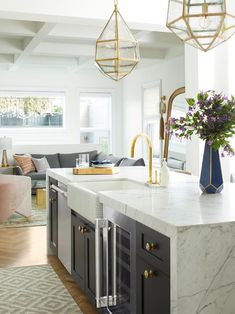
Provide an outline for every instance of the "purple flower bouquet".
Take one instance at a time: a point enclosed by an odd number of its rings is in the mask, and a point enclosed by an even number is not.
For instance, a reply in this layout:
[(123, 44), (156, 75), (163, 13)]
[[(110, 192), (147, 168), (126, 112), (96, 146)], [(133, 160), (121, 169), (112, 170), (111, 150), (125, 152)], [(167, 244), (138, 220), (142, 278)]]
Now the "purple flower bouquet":
[(229, 155), (234, 155), (234, 150), (231, 146), (230, 141), (235, 133), (235, 96), (230, 99), (221, 93), (219, 94), (215, 93), (215, 91), (198, 92), (196, 99), (186, 99), (189, 107), (185, 117), (176, 118), (172, 117), (169, 123), (169, 130), (170, 134), (175, 136), (180, 139), (191, 139), (192, 134), (196, 134), (215, 150), (222, 148), (222, 156)]

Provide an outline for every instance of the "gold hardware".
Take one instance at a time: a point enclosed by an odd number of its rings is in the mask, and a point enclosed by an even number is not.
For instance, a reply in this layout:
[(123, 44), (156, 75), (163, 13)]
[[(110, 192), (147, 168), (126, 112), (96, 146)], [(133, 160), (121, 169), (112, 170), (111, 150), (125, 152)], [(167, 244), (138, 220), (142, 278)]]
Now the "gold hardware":
[(156, 249), (156, 245), (153, 243), (151, 243), (147, 242), (145, 246), (146, 250), (150, 252), (151, 251), (155, 249)]
[[(230, 29), (235, 27), (235, 16), (231, 10), (229, 5), (225, 5), (227, 0), (222, 1), (218, 0), (210, 1), (206, 0), (202, 1), (183, 1), (169, 0), (167, 22), (166, 24), (169, 29), (179, 37), (182, 41), (203, 51), (207, 51), (217, 46), (231, 37), (235, 30)], [(213, 23), (214, 18), (217, 20), (217, 24)], [(176, 12), (182, 12), (180, 15)], [(177, 4), (177, 10), (175, 9)]]
[[(136, 67), (140, 60), (139, 49), (139, 45), (137, 41), (125, 22), (118, 9), (118, 0), (114, 0), (114, 9), (110, 18), (106, 24), (101, 34), (96, 42), (95, 63), (101, 72), (105, 75), (116, 81), (121, 79), (130, 74), (132, 70)], [(114, 34), (110, 37), (109, 34)]]
[(86, 227), (83, 227), (81, 231), (82, 234), (84, 234), (89, 231), (88, 230)]
[(148, 151), (149, 167), (149, 176), (148, 183), (152, 184), (153, 183), (152, 172), (152, 143), (150, 138), (147, 134), (143, 133), (140, 133), (136, 135), (132, 141), (131, 146), (131, 158), (134, 158), (135, 147), (137, 140), (137, 139), (141, 137), (146, 139), (148, 147)]
[(148, 270), (150, 271), (146, 270), (145, 269), (143, 276), (144, 274), (144, 278), (147, 279), (151, 278), (157, 275), (157, 272), (156, 271)]
[(84, 226), (84, 227), (80, 225), (78, 227), (79, 232), (82, 234), (86, 233), (87, 231), (88, 233), (88, 229)]
[(4, 168), (9, 166), (8, 162), (7, 153), (5, 149), (3, 150), (2, 159), (2, 165), (0, 166), (4, 167)]

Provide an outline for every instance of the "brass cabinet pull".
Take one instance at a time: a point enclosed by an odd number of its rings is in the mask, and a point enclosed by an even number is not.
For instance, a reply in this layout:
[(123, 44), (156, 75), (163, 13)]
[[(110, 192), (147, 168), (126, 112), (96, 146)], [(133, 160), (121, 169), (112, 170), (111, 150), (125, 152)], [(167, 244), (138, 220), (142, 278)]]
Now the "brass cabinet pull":
[(151, 243), (147, 242), (145, 246), (146, 250), (150, 252), (151, 251), (157, 248), (157, 247), (158, 246), (153, 243)]
[(83, 227), (81, 231), (82, 234), (84, 234), (89, 231), (88, 230), (86, 227)]
[(147, 279), (151, 278), (157, 275), (157, 272), (156, 271), (148, 270), (150, 271), (146, 270), (145, 269), (143, 276), (144, 274), (144, 278)]
[(80, 225), (78, 227), (79, 232), (82, 234), (86, 233), (87, 231), (88, 233), (88, 229), (87, 228)]

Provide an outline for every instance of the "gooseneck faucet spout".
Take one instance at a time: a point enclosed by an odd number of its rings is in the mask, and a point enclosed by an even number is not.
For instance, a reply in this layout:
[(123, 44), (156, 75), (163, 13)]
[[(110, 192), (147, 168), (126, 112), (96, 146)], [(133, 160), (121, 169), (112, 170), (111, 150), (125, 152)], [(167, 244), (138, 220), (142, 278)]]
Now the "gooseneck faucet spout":
[(131, 146), (131, 158), (134, 158), (135, 148), (136, 143), (139, 138), (145, 138), (147, 142), (148, 147), (148, 151), (149, 169), (149, 174), (148, 183), (151, 184), (153, 183), (152, 170), (152, 143), (150, 138), (147, 134), (143, 133), (140, 133), (136, 135), (132, 141)]

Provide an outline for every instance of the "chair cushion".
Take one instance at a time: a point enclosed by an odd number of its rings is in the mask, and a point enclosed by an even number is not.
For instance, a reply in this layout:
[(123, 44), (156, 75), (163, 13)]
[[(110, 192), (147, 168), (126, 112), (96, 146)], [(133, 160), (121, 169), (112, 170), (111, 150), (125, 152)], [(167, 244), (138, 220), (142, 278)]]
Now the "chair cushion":
[(145, 163), (143, 158), (141, 158), (137, 160), (135, 159), (123, 158), (119, 166), (121, 167), (134, 166), (145, 166)]
[(33, 164), (31, 155), (14, 155), (14, 158), (22, 170), (23, 175), (25, 175), (31, 172), (36, 170), (34, 164)]
[(41, 154), (31, 154), (32, 157), (38, 159), (40, 159), (44, 157), (44, 156), (46, 157), (49, 164), (50, 168), (60, 168), (61, 166), (60, 167), (59, 154), (57, 153), (55, 154), (51, 154), (47, 155)]
[(59, 160), (61, 168), (72, 168), (76, 166), (76, 158), (78, 158), (80, 154), (89, 154), (89, 159), (90, 161), (95, 159), (96, 155), (97, 155), (97, 151), (96, 150), (94, 151), (87, 152), (71, 153), (63, 154), (59, 154)]

